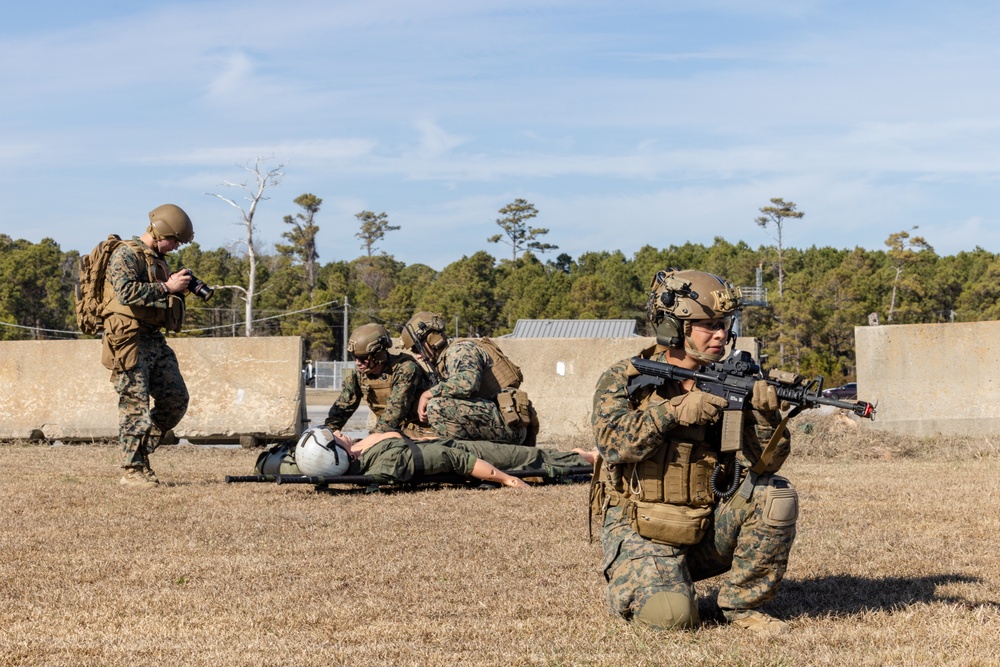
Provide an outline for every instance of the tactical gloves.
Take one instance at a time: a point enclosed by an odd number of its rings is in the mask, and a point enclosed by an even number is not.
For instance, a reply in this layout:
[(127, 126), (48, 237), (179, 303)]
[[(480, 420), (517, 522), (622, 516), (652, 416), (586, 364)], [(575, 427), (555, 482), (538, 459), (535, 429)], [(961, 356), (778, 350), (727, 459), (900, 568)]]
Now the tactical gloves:
[(778, 412), (780, 408), (780, 404), (775, 387), (764, 380), (758, 380), (754, 385), (752, 392), (751, 403), (751, 407), (758, 425), (774, 425), (780, 418)]
[(669, 402), (674, 417), (681, 426), (690, 426), (710, 423), (716, 420), (728, 404), (727, 400), (721, 397), (701, 391), (691, 391), (684, 395), (673, 398)]
[(778, 412), (780, 404), (775, 387), (771, 385), (765, 380), (758, 380), (754, 385), (752, 393), (751, 405), (753, 409), (766, 413)]

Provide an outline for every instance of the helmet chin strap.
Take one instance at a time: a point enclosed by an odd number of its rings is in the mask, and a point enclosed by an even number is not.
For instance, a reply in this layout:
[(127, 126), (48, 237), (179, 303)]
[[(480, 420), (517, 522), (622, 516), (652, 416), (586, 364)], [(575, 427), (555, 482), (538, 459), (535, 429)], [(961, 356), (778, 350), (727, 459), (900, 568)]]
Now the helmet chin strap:
[(708, 364), (720, 361), (724, 358), (724, 353), (712, 354), (697, 351), (686, 342), (684, 350), (687, 356), (696, 360), (702, 365), (708, 365)]
[(693, 340), (690, 336), (691, 330), (691, 323), (688, 321), (684, 321), (684, 350), (687, 356), (704, 365), (720, 361), (725, 357), (724, 352), (720, 353), (713, 353), (701, 352), (695, 348)]

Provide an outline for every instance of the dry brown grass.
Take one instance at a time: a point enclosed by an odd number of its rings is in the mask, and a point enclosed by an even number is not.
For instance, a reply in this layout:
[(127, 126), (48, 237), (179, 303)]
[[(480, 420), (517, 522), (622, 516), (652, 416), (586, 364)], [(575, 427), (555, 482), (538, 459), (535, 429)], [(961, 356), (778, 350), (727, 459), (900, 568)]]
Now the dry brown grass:
[[(711, 621), (695, 632), (656, 632), (630, 626), (605, 614), (598, 544), (588, 544), (585, 523), (587, 486), (579, 483), (524, 491), (445, 488), (374, 495), (315, 493), (311, 486), (221, 483), (224, 475), (249, 473), (257, 453), (252, 451), (174, 447), (155, 453), (152, 463), (167, 487), (143, 492), (119, 487), (114, 446), (1, 446), (3, 507), (0, 511), (0, 664), (5, 665), (522, 665), (1000, 665), (1000, 556), (996, 536), (1000, 531), (999, 457), (986, 441), (909, 443), (821, 419), (805, 434), (799, 417), (796, 454), (785, 470), (802, 495), (802, 517), (786, 583), (767, 610), (791, 622), (793, 633), (766, 641)], [(701, 587), (707, 612), (713, 590), (712, 581)]]

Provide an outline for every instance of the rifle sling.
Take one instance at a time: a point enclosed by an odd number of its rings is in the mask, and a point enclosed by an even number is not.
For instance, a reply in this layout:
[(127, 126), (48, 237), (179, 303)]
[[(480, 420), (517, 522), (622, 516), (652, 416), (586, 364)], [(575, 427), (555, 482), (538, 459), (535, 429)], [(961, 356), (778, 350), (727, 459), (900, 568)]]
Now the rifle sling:
[(790, 411), (785, 414), (762, 451), (758, 460), (750, 469), (754, 474), (759, 475), (766, 469), (769, 464), (786, 429), (787, 423), (795, 411)]

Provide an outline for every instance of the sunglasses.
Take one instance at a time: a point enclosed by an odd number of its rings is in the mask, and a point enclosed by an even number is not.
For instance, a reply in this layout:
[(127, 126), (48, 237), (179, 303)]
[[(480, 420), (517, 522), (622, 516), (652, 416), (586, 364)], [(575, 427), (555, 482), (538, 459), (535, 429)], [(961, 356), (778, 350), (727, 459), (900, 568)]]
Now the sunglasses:
[(707, 331), (728, 331), (732, 325), (732, 318), (723, 318), (715, 320), (705, 320), (693, 322), (691, 327)]

